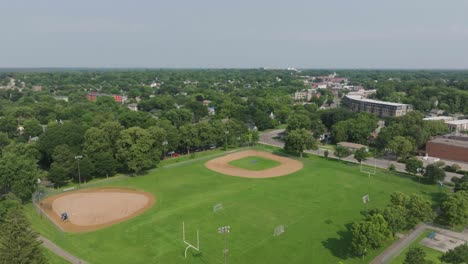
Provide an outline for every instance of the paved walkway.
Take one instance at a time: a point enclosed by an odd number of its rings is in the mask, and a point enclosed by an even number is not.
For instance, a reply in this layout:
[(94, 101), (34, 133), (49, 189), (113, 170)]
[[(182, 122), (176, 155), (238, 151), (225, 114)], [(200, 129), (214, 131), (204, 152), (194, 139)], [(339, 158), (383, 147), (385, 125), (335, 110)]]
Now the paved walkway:
[[(405, 164), (385, 159), (375, 158), (371, 157), (361, 163), (370, 166), (375, 166), (379, 168), (386, 169), (391, 165), (389, 164), (394, 164), (397, 171), (400, 172), (407, 173), (405, 169)], [(260, 136), (259, 143), (274, 146), (280, 147), (284, 147), (284, 142), (278, 140), (273, 138), (280, 136), (278, 135), (282, 133), (286, 130), (284, 129), (279, 129), (261, 133)], [(332, 153), (335, 151), (328, 149), (324, 148), (320, 148), (317, 150), (309, 150), (304, 152), (315, 155), (323, 156), (325, 150), (329, 151), (328, 158), (339, 159)], [(453, 177), (461, 178), (462, 175), (450, 172), (446, 172), (446, 176), (445, 181), (450, 182)], [(351, 154), (350, 156), (341, 159), (353, 163), (358, 163)]]
[(47, 239), (42, 236), (38, 236), (38, 240), (42, 241), (42, 245), (57, 255), (68, 261), (73, 264), (87, 264), (89, 263), (85, 261), (81, 259), (80, 259), (69, 253), (64, 250), (51, 241)]
[(389, 247), (383, 252), (378, 256), (374, 258), (370, 264), (374, 264), (389, 263), (392, 259), (396, 257), (422, 234), (427, 227), (425, 224), (419, 224), (410, 234), (401, 238)]
[(412, 243), (427, 229), (433, 230), (441, 234), (455, 238), (457, 238), (468, 242), (468, 230), (466, 229), (460, 233), (438, 227), (428, 224), (421, 223), (409, 234), (401, 238), (389, 247), (372, 261), (371, 264), (376, 264), (389, 263), (393, 259), (401, 254), (403, 250), (409, 246)]

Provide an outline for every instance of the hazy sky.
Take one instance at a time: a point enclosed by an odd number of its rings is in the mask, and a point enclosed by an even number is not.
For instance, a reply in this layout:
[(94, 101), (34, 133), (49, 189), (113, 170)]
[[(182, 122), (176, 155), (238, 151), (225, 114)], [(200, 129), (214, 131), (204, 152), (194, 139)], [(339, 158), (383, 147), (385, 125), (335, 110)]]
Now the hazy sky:
[(361, 0), (291, 0), (287, 1), (265, 0), (173, 0), (169, 1), (150, 0), (0, 0), (0, 67), (217, 67), (282, 67), (317, 68), (468, 68), (468, 0)]

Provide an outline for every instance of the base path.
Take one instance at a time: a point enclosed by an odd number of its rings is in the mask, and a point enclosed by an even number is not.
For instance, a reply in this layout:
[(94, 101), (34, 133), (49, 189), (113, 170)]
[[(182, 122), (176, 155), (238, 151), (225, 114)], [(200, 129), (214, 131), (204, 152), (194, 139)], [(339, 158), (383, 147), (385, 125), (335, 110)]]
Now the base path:
[[(102, 188), (98, 189), (89, 189), (71, 192), (62, 193), (62, 194), (49, 197), (39, 203), (40, 209), (59, 227), (65, 231), (72, 232), (76, 232), (91, 231), (112, 225), (126, 220), (136, 216), (142, 213), (151, 207), (155, 203), (155, 199), (153, 195), (149, 193), (130, 189), (114, 188)], [(62, 221), (61, 216), (62, 213), (67, 213), (68, 217), (68, 221)]]
[[(207, 168), (220, 173), (228, 175), (249, 178), (266, 178), (284, 176), (290, 174), (299, 170), (303, 168), (303, 164), (296, 160), (289, 158), (279, 156), (268, 152), (252, 150), (247, 150), (226, 155), (209, 161), (204, 164)], [(282, 164), (281, 165), (268, 169), (256, 171), (241, 168), (228, 164), (232, 161), (251, 156), (256, 156), (276, 161)]]

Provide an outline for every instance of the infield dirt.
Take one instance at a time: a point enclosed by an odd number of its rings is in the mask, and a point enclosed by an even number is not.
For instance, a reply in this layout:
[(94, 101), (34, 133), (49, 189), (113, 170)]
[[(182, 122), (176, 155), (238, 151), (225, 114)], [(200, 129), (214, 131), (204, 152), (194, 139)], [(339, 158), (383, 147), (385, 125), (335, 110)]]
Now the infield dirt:
[[(248, 151), (235, 152), (209, 161), (204, 164), (209, 169), (226, 175), (249, 178), (267, 178), (284, 176), (290, 174), (299, 170), (303, 168), (303, 164), (298, 161), (293, 159), (280, 156), (268, 152), (253, 150), (246, 150)], [(262, 170), (257, 171), (240, 168), (229, 164), (229, 162), (251, 156), (256, 156), (264, 158), (273, 160), (282, 164), (273, 168)]]
[[(99, 189), (90, 189), (68, 192), (49, 197), (40, 202), (39, 206), (49, 217), (53, 222), (65, 231), (70, 232), (82, 232), (91, 231), (106, 227), (129, 219), (142, 213), (154, 205), (156, 198), (151, 194), (146, 192), (129, 189), (119, 188), (101, 188)], [(60, 216), (64, 211), (68, 214), (69, 221), (62, 221)]]

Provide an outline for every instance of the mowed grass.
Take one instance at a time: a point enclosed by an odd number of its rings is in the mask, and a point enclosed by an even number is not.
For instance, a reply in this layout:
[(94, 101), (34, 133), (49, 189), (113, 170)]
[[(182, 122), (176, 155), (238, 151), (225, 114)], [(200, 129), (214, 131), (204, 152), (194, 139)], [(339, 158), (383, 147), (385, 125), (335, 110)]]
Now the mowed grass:
[(230, 165), (238, 167), (249, 170), (255, 170), (255, 171), (268, 169), (276, 167), (280, 165), (281, 165), (281, 163), (273, 160), (257, 156), (248, 156), (250, 157), (245, 157), (240, 159), (229, 162)]
[(431, 260), (433, 264), (438, 264), (442, 263), (439, 259), (439, 258), (443, 253), (441, 252), (425, 246), (421, 245), (420, 242), (421, 241), (428, 236), (428, 234), (433, 231), (431, 230), (426, 230), (409, 246), (398, 256), (394, 259), (392, 260), (391, 264), (403, 264), (404, 260), (405, 260), (406, 254), (409, 250), (410, 248), (414, 247), (418, 247), (422, 249), (426, 254), (426, 260)]
[[(371, 251), (365, 259), (350, 257), (349, 252), (350, 233), (348, 228), (353, 221), (361, 219), (365, 207), (361, 200), (362, 195), (370, 194), (369, 209), (386, 205), (392, 192), (419, 193), (435, 201), (439, 198), (438, 187), (422, 185), (409, 178), (380, 172), (370, 178), (365, 174), (359, 172), (359, 167), (318, 157), (303, 158), (304, 169), (287, 176), (265, 179), (250, 179), (223, 175), (206, 169), (203, 164), (211, 157), (185, 163), (175, 164), (157, 169), (146, 175), (109, 183), (104, 186), (128, 187), (145, 190), (154, 194), (158, 200), (155, 206), (143, 214), (127, 221), (94, 232), (78, 234), (62, 233), (45, 219), (40, 217), (31, 206), (26, 207), (26, 212), (36, 230), (68, 251), (92, 263), (222, 263), (224, 239), (217, 231), (218, 226), (231, 225), (231, 232), (228, 236), (229, 263), (340, 263), (367, 263), (381, 251)], [(200, 232), (200, 255), (194, 254), (191, 250), (186, 260), (183, 255), (185, 247), (182, 241), (182, 221), (186, 225), (187, 239), (195, 243), (197, 228)], [(273, 236), (273, 229), (279, 225), (285, 225), (285, 233), (277, 237)], [(222, 202), (224, 209), (215, 213), (212, 206)]]
[(49, 264), (68, 264), (71, 263), (61, 257), (55, 254), (55, 253), (44, 247), (42, 247), (42, 249), (43, 253), (48, 261)]

